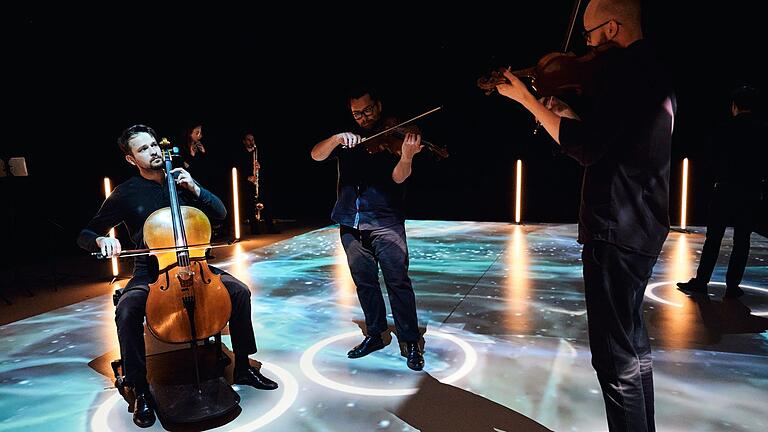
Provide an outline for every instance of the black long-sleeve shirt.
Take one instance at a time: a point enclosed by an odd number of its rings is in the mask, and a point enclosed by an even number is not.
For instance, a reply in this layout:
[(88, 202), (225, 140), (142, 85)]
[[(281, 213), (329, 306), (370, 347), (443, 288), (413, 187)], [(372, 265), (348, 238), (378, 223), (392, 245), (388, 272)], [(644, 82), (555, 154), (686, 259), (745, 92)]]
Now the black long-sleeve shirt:
[(614, 53), (604, 72), (604, 78), (596, 93), (592, 109), (582, 115), (582, 120), (561, 118), (559, 140), (563, 151), (585, 166), (579, 220), (579, 242), (604, 241), (644, 255), (658, 256), (669, 230), (668, 198), (672, 132), (676, 103), (674, 93), (662, 67), (645, 41), (640, 40)]
[[(79, 246), (91, 252), (96, 252), (100, 250), (96, 243), (96, 237), (106, 236), (110, 229), (122, 223), (126, 225), (134, 247), (145, 247), (143, 236), (143, 225), (150, 214), (159, 209), (170, 206), (170, 199), (166, 186), (139, 176), (135, 176), (117, 186), (104, 202), (97, 213), (80, 233), (77, 241)], [(185, 189), (178, 188), (179, 204), (195, 207), (202, 211), (213, 221), (223, 221), (227, 213), (225, 206), (219, 198), (201, 186), (199, 198), (195, 198), (193, 194)], [(147, 255), (135, 257), (134, 276), (145, 276), (150, 274)]]

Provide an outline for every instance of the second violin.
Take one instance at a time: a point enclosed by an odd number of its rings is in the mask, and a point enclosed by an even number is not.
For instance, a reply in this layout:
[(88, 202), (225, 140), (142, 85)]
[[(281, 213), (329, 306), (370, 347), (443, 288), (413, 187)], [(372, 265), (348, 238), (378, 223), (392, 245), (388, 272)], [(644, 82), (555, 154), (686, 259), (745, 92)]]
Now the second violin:
[[(596, 80), (600, 75), (610, 54), (617, 45), (613, 43), (608, 43), (591, 49), (584, 56), (577, 56), (571, 52), (564, 53), (556, 52), (550, 53), (541, 58), (535, 66), (510, 72), (518, 77), (529, 79), (532, 87), (539, 97), (560, 96), (567, 94), (582, 95), (589, 95), (594, 93)], [(508, 82), (502, 73), (507, 69), (503, 68), (491, 72), (488, 76), (479, 77), (477, 84), (488, 96), (495, 90), (497, 85)]]

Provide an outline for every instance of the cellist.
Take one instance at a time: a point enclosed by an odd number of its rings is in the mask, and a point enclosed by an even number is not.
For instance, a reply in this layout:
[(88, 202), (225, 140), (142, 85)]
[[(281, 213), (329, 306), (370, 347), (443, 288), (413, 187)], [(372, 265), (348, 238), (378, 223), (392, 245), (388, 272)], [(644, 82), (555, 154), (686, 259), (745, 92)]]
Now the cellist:
[[(118, 139), (118, 146), (124, 154), (127, 162), (137, 168), (138, 174), (118, 186), (104, 202), (98, 212), (79, 234), (78, 243), (83, 249), (109, 257), (120, 254), (122, 247), (119, 240), (107, 236), (108, 231), (122, 222), (126, 225), (133, 243), (137, 246), (144, 246), (143, 225), (148, 216), (156, 210), (169, 206), (169, 193), (164, 184), (165, 175), (161, 153), (154, 130), (146, 125), (135, 125), (126, 129)], [(148, 392), (143, 326), (150, 284), (156, 280), (158, 270), (146, 254), (135, 258), (133, 276), (123, 289), (116, 310), (116, 322), (126, 386), (133, 388), (136, 398), (133, 420), (138, 427), (150, 427), (155, 421), (155, 415)], [(244, 283), (223, 271), (210, 266), (212, 272), (220, 275), (230, 297), (232, 306), (229, 324), (235, 360), (234, 383), (266, 390), (277, 389), (277, 383), (265, 377), (256, 369), (250, 366), (248, 356), (257, 351), (251, 319), (250, 291)], [(218, 197), (199, 185), (184, 168), (176, 168), (171, 172), (176, 178), (179, 200), (182, 205), (198, 208), (210, 218), (219, 221), (226, 217), (226, 208)]]

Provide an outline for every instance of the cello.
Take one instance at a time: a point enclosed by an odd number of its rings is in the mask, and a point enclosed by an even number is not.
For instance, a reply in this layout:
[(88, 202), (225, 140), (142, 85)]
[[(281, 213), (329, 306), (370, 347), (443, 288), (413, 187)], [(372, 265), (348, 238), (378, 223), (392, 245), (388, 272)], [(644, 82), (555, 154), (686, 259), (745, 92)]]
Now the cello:
[[(144, 239), (149, 249), (167, 249), (167, 251), (155, 253), (160, 271), (158, 279), (150, 285), (146, 308), (147, 324), (151, 332), (162, 341), (170, 343), (192, 343), (193, 350), (196, 341), (208, 338), (222, 330), (228, 321), (231, 311), (231, 301), (219, 275), (213, 274), (207, 264), (204, 245), (211, 243), (211, 223), (202, 211), (193, 207), (180, 205), (172, 170), (172, 158), (178, 156), (178, 148), (171, 148), (167, 138), (160, 142), (166, 174), (166, 181), (169, 192), (170, 206), (155, 211), (146, 220), (143, 227)], [(203, 247), (190, 248), (190, 244)]]
[(159, 271), (157, 280), (150, 284), (145, 313), (147, 326), (152, 334), (161, 341), (173, 344), (189, 343), (193, 360), (194, 384), (149, 383), (158, 414), (174, 423), (190, 423), (222, 416), (236, 408), (240, 399), (224, 378), (220, 376), (202, 381), (197, 349), (199, 341), (206, 341), (212, 336), (216, 336), (218, 361), (224, 360), (221, 350), (219, 333), (229, 321), (232, 306), (228, 291), (221, 280), (221, 276), (212, 272), (206, 261), (206, 249), (217, 246), (210, 244), (212, 228), (207, 216), (200, 209), (181, 205), (176, 187), (172, 159), (179, 156), (179, 151), (164, 138), (160, 143), (169, 197), (169, 206), (154, 211), (145, 221), (143, 227), (143, 237), (148, 249), (140, 251), (128, 251), (120, 257), (148, 254), (156, 256)]

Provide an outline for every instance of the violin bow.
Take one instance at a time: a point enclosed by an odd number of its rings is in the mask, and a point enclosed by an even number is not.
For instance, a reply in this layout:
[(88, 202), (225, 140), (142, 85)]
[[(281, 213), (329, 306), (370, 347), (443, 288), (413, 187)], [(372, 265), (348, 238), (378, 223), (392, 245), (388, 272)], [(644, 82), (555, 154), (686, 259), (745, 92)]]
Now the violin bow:
[(579, 10), (580, 10), (581, 0), (575, 0), (574, 6), (572, 10), (568, 28), (566, 34), (562, 50), (563, 53), (566, 53), (568, 50), (575, 25), (576, 20)]
[(357, 144), (361, 144), (367, 141), (392, 131), (404, 125), (412, 122), (418, 119), (426, 116), (441, 109), (442, 109), (442, 105), (432, 109), (428, 111), (418, 115), (408, 120), (402, 122), (396, 125), (386, 129), (373, 135), (369, 137), (364, 138)]
[[(112, 256), (122, 258), (146, 255), (150, 255), (155, 252), (162, 251), (160, 252), (183, 251), (196, 250), (231, 246), (239, 241), (237, 238), (233, 240), (225, 243), (211, 244), (196, 244), (184, 246), (176, 246), (160, 248), (156, 248), (136, 249), (123, 251), (119, 254)], [(100, 259), (107, 259), (108, 257), (104, 256), (101, 252), (94, 252), (90, 254)]]

